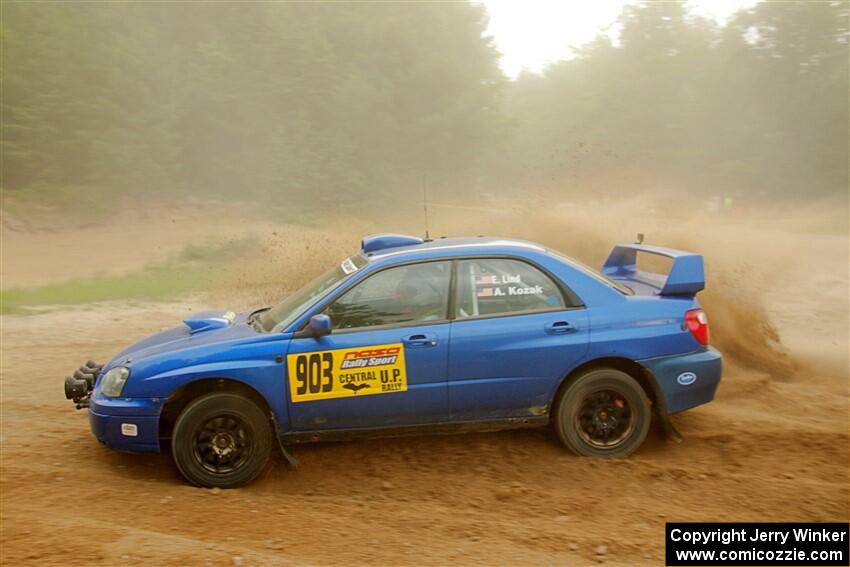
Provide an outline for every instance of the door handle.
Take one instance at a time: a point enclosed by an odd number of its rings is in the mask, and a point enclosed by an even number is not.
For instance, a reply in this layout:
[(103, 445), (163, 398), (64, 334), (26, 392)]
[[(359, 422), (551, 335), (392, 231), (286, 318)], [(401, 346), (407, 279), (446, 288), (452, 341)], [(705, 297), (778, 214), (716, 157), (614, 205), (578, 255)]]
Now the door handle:
[(435, 347), (437, 344), (437, 338), (436, 334), (413, 334), (403, 338), (402, 341), (407, 348), (418, 348)]
[(567, 321), (555, 321), (557, 322), (548, 323), (544, 325), (544, 329), (547, 334), (564, 334), (574, 332), (578, 329)]

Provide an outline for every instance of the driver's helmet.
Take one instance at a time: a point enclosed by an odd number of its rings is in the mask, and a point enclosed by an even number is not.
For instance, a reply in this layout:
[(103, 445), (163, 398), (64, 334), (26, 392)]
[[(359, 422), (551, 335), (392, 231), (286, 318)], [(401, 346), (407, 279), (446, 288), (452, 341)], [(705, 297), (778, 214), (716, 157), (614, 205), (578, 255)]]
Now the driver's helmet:
[(441, 303), (436, 291), (433, 288), (422, 281), (422, 272), (419, 270), (417, 276), (408, 275), (400, 280), (394, 292), (394, 298), (398, 304), (398, 310), (401, 314), (410, 315), (416, 318), (427, 314)]

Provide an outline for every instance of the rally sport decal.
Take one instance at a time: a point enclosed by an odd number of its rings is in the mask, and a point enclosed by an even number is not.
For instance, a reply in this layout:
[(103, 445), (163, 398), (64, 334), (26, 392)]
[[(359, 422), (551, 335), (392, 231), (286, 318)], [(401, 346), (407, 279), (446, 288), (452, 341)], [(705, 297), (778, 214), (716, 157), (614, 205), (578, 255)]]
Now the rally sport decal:
[(289, 387), (292, 402), (299, 402), (407, 391), (407, 379), (403, 343), (396, 344), (372, 345), (354, 348), (292, 354), (287, 357)]

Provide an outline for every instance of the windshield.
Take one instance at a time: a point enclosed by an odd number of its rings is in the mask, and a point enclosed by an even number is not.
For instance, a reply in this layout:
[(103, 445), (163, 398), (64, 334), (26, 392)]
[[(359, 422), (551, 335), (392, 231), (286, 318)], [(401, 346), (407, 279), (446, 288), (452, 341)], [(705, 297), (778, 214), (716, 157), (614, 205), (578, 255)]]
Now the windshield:
[(365, 265), (367, 261), (360, 255), (355, 255), (348, 258), (338, 265), (320, 275), (297, 291), (275, 306), (259, 314), (258, 319), (263, 329), (268, 332), (275, 328), (283, 329), (287, 327), (307, 308), (327, 291), (335, 287)]

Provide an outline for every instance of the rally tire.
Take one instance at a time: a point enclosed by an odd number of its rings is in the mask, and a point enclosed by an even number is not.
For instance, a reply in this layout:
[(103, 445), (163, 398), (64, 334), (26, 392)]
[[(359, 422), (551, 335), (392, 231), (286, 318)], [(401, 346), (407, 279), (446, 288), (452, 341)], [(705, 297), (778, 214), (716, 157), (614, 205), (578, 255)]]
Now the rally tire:
[(272, 430), (268, 416), (252, 401), (240, 395), (231, 393), (212, 393), (198, 398), (187, 405), (177, 418), (172, 435), (172, 456), (179, 471), (192, 484), (203, 487), (233, 488), (247, 484), (256, 478), (266, 467), (272, 450)]
[(579, 455), (607, 458), (625, 458), (638, 449), (646, 438), (651, 423), (651, 406), (647, 395), (635, 379), (623, 372), (608, 367), (589, 371), (572, 380), (557, 401), (554, 425), (559, 438), (570, 450)]

